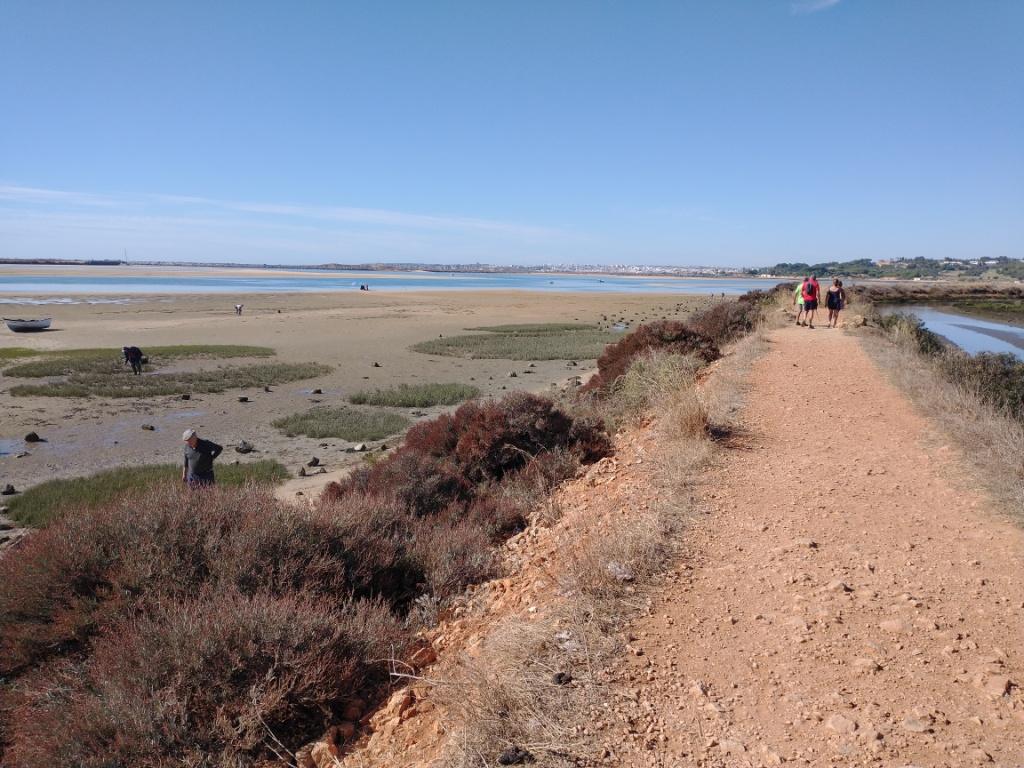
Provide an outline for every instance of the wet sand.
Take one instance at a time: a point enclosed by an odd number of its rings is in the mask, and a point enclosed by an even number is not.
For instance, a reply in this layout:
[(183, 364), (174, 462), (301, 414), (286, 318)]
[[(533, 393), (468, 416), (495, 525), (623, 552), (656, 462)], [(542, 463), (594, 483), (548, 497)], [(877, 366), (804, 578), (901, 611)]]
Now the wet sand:
[[(408, 350), (416, 342), (459, 333), (468, 327), (509, 323), (568, 322), (596, 323), (604, 314), (637, 322), (663, 316), (679, 318), (710, 300), (708, 296), (600, 293), (561, 294), (490, 290), (441, 292), (285, 294), (147, 296), (126, 304), (48, 306), (45, 313), (54, 317), (53, 332), (17, 335), (0, 330), (0, 348), (21, 346), (41, 350), (110, 347), (115, 356), (122, 345), (213, 344), (247, 344), (274, 347), (279, 362), (320, 362), (333, 366), (333, 372), (320, 378), (279, 386), (274, 392), (230, 390), (220, 394), (197, 394), (188, 402), (172, 396), (132, 399), (12, 397), (7, 390), (24, 379), (0, 377), (0, 446), (15, 453), (0, 456), (0, 483), (12, 483), (20, 490), (51, 478), (80, 476), (118, 466), (179, 461), (181, 430), (190, 426), (227, 447), (246, 439), (258, 450), (244, 457), (228, 449), (220, 461), (280, 459), (293, 473), (314, 454), (331, 471), (361, 459), (345, 450), (353, 444), (333, 439), (288, 438), (269, 425), (273, 419), (320, 404), (345, 404), (349, 394), (361, 389), (386, 388), (401, 383), (472, 382), (486, 395), (500, 395), (507, 389), (548, 390), (588, 367), (582, 360), (579, 369), (569, 369), (564, 361), (538, 361), (528, 370), (528, 361), (474, 360), (425, 355)], [(37, 431), (47, 442), (25, 447), (20, 440), (29, 431)], [(246, 304), (243, 316), (234, 315), (234, 302)], [(217, 363), (206, 361), (188, 364), (207, 368)], [(142, 431), (141, 424), (155, 425), (155, 431)], [(313, 388), (322, 388), (323, 395), (309, 394)], [(239, 404), (242, 393), (253, 401)], [(16, 459), (21, 450), (31, 455)]]

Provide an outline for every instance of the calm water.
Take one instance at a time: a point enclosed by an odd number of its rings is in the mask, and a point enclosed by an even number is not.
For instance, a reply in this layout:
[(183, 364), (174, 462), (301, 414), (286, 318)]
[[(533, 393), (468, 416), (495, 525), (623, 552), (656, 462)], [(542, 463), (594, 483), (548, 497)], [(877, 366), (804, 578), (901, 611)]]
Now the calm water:
[(888, 311), (913, 314), (920, 318), (928, 329), (942, 336), (971, 354), (982, 352), (1012, 353), (1024, 360), (1024, 328), (1014, 325), (957, 313), (953, 310), (920, 305), (891, 307)]
[(65, 303), (87, 301), (116, 301), (141, 294), (219, 293), (229, 294), (357, 291), (360, 284), (368, 284), (371, 291), (388, 292), (423, 290), (519, 290), (557, 292), (712, 293), (740, 294), (753, 289), (768, 289), (775, 285), (775, 280), (591, 276), (462, 273), (438, 274), (395, 272), (317, 272), (308, 274), (216, 275), (105, 276), (100, 272), (86, 275), (20, 276), (5, 274), (0, 268), (0, 293), (8, 294), (0, 303)]

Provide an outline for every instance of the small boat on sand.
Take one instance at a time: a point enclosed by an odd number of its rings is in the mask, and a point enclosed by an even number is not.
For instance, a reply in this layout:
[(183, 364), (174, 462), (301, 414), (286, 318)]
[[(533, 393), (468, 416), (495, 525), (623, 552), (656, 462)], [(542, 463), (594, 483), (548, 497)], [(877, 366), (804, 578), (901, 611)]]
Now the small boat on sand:
[(11, 331), (17, 333), (34, 332), (47, 330), (51, 326), (52, 318), (32, 319), (14, 319), (5, 317), (3, 320)]

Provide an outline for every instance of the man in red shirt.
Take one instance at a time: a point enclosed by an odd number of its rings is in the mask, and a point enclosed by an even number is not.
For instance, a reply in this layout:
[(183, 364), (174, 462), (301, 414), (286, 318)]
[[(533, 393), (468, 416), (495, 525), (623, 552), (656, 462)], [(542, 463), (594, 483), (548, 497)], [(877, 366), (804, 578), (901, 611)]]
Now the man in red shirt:
[(813, 322), (816, 312), (820, 291), (820, 287), (815, 276), (812, 275), (803, 285), (802, 290), (802, 296), (804, 300), (805, 319), (808, 326), (812, 329), (814, 328)]

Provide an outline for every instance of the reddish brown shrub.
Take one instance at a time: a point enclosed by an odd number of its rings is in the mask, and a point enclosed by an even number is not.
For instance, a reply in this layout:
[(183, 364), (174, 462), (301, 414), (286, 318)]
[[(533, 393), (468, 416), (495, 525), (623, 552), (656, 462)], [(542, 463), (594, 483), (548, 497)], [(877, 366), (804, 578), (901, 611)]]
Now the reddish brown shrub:
[(407, 446), (372, 466), (358, 469), (330, 493), (343, 496), (350, 491), (371, 495), (386, 494), (403, 504), (410, 511), (419, 516), (435, 514), (446, 508), (452, 501), (465, 501), (471, 496), (472, 490), (461, 470), (448, 458)]
[(598, 360), (598, 373), (593, 376), (584, 388), (585, 391), (605, 389), (621, 377), (638, 356), (651, 350), (664, 350), (672, 353), (695, 356), (707, 362), (712, 362), (721, 355), (715, 342), (703, 333), (694, 330), (684, 323), (673, 321), (659, 321), (642, 325), (616, 343), (608, 346)]
[(384, 605), (368, 603), (345, 604), (329, 598), (253, 596), (222, 592), (191, 602), (161, 602), (148, 616), (116, 626), (97, 640), (90, 658), (82, 663), (64, 663), (24, 681), (10, 714), (6, 762), (27, 768), (73, 765), (85, 768), (115, 766), (240, 765), (275, 756), (279, 740), (293, 750), (322, 731), (326, 709), (339, 710), (354, 697), (363, 695), (387, 674), (383, 660), (403, 651), (402, 635)]
[(525, 393), (513, 393), (497, 403), (472, 403), (456, 412), (455, 419), (459, 436), (455, 449), (456, 460), (467, 477), (477, 482), (493, 479), (498, 481), (506, 474), (521, 468), (541, 452), (568, 446), (573, 421), (550, 400)]
[(0, 674), (7, 674), (50, 657), (78, 653), (96, 631), (163, 599), (188, 599), (210, 589), (232, 588), (246, 594), (266, 593), (281, 595), (297, 592), (332, 594), (385, 595), (390, 585), (403, 594), (421, 577), (416, 574), (396, 576), (404, 567), (401, 545), (378, 533), (388, 528), (378, 521), (400, 516), (399, 505), (377, 499), (350, 517), (295, 510), (276, 501), (271, 494), (259, 490), (217, 489), (195, 494), (172, 484), (121, 498), (99, 510), (74, 513), (29, 538), (17, 552), (0, 560)]
[[(414, 424), (408, 431), (405, 438), (405, 446), (410, 449), (417, 450), (436, 457), (449, 456), (453, 454), (459, 437), (459, 429), (452, 414), (442, 414), (435, 418)], [(472, 406), (477, 405), (476, 401), (470, 401), (459, 408), (458, 412), (465, 410), (473, 410)]]
[(688, 319), (687, 324), (696, 331), (706, 336), (719, 345), (738, 339), (752, 331), (761, 317), (761, 310), (758, 297), (746, 294), (736, 300), (719, 302), (706, 309), (697, 312)]
[(346, 481), (328, 486), (323, 497), (327, 502), (343, 498), (350, 493), (385, 494), (396, 499), (417, 516), (438, 514), (456, 504), (465, 506), (472, 502), (477, 492), (474, 486), (500, 481), (552, 452), (568, 452), (581, 462), (590, 463), (612, 452), (610, 440), (597, 421), (572, 418), (548, 399), (524, 393), (512, 393), (500, 401), (468, 402), (452, 413), (418, 425), (409, 433), (405, 446), (371, 468), (361, 468)]

